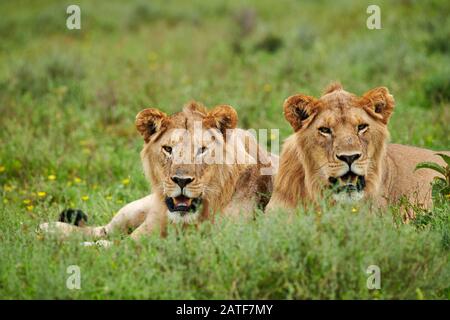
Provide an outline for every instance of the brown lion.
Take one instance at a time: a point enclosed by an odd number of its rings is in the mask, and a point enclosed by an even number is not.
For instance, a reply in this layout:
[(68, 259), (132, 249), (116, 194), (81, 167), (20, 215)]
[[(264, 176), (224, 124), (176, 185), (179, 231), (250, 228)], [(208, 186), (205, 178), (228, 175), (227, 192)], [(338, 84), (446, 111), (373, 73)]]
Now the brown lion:
[(284, 116), (296, 132), (284, 142), (280, 158), (280, 167), (275, 180), (274, 191), (267, 209), (282, 208), (291, 209), (316, 199), (327, 189), (331, 190), (334, 201), (349, 202), (367, 199), (382, 207), (390, 203), (394, 203), (405, 197), (412, 203), (426, 208), (431, 205), (431, 183), (436, 173), (427, 169), (415, 171), (416, 164), (423, 161), (444, 162), (432, 151), (420, 148), (396, 144), (389, 144), (389, 135), (387, 124), (394, 109), (394, 100), (387, 88), (381, 87), (371, 90), (359, 97), (344, 90), (340, 84), (332, 84), (319, 99), (301, 94), (288, 97), (284, 103)]
[(273, 180), (272, 170), (277, 167), (278, 157), (261, 148), (252, 134), (236, 127), (238, 119), (236, 111), (229, 105), (220, 105), (209, 111), (197, 103), (191, 102), (182, 111), (169, 116), (156, 109), (151, 108), (141, 111), (136, 118), (136, 126), (144, 141), (141, 157), (146, 177), (150, 180), (152, 187), (152, 194), (126, 205), (118, 213), (108, 225), (97, 227), (78, 227), (62, 222), (41, 224), (41, 229), (48, 232), (56, 231), (65, 235), (75, 232), (81, 233), (97, 238), (105, 237), (115, 231), (124, 231), (134, 229), (130, 237), (135, 238), (158, 230), (164, 235), (168, 223), (191, 224), (212, 218), (215, 213), (231, 216), (244, 215), (248, 217), (258, 208), (263, 209), (268, 202), (272, 190)]

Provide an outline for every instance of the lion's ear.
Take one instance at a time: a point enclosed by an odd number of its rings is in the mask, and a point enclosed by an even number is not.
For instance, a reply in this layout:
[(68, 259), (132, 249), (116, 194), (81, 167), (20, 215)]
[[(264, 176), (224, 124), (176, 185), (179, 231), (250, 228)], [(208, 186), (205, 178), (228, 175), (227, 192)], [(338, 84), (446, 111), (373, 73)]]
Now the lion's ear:
[(314, 113), (314, 105), (316, 98), (309, 96), (300, 94), (291, 96), (285, 100), (283, 105), (284, 115), (286, 119), (291, 125), (296, 132), (301, 129)]
[(227, 129), (232, 129), (236, 128), (238, 120), (237, 113), (234, 108), (228, 105), (219, 105), (214, 108), (208, 113), (204, 119), (203, 123), (206, 128), (216, 128), (220, 130), (224, 135)]
[(141, 111), (137, 114), (135, 122), (136, 127), (139, 132), (143, 137), (145, 142), (148, 143), (150, 140), (151, 136), (157, 132), (162, 128), (164, 123), (167, 118), (166, 114), (156, 109), (152, 108), (148, 108)]
[(378, 87), (367, 92), (363, 95), (362, 100), (362, 107), (370, 114), (376, 118), (380, 120), (385, 124), (387, 124), (395, 106), (395, 102), (393, 96), (389, 92), (389, 90), (385, 87)]

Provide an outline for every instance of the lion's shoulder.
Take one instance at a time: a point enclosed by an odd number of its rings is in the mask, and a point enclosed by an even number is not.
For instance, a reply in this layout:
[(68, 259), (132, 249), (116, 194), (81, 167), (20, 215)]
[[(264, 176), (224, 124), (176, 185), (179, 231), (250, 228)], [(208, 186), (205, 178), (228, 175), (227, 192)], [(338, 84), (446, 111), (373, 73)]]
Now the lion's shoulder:
[(274, 176), (278, 167), (279, 157), (271, 153), (259, 144), (252, 132), (242, 129), (235, 129), (235, 136), (241, 144), (242, 148), (236, 148), (235, 152), (240, 153), (240, 159), (245, 159), (250, 162), (235, 164), (240, 170), (236, 170), (237, 178), (235, 186), (235, 191), (232, 202), (229, 207), (236, 207), (237, 210), (241, 210), (245, 207), (245, 203), (249, 203), (250, 206), (264, 209), (269, 200), (273, 190)]
[[(417, 165), (422, 162), (434, 162), (444, 166), (446, 165), (442, 158), (437, 155), (435, 151), (418, 147), (398, 144), (388, 144), (387, 149), (387, 158), (382, 170), (383, 179), (382, 183), (384, 196), (390, 199), (391, 202), (399, 200), (403, 195), (407, 195), (409, 200), (414, 203), (427, 206), (431, 205), (431, 191), (430, 186), (434, 178), (440, 174), (433, 170), (429, 169), (416, 169)], [(446, 151), (440, 152), (450, 156), (450, 152)]]

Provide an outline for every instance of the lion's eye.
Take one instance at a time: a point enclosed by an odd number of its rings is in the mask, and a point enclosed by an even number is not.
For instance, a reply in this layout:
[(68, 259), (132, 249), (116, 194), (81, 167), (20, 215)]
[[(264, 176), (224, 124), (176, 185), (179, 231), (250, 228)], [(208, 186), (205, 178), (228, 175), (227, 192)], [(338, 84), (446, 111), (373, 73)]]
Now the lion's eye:
[(358, 130), (359, 132), (365, 130), (367, 127), (368, 129), (368, 124), (362, 124), (358, 125)]
[(331, 135), (331, 129), (327, 127), (319, 127), (319, 129), (317, 129), (321, 132), (320, 133), (329, 135), (330, 133)]
[(163, 150), (169, 154), (173, 153), (172, 152), (172, 147), (168, 146), (163, 146), (163, 148), (162, 146)]
[(199, 148), (197, 152), (197, 155), (200, 155), (206, 152), (207, 151), (207, 147), (203, 146)]

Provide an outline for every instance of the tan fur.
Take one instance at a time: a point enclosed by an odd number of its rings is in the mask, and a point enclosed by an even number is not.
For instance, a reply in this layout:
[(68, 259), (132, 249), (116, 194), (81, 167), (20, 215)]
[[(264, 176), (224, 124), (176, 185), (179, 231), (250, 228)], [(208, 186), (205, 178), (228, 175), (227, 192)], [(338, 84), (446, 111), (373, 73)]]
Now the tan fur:
[[(152, 186), (152, 194), (125, 206), (107, 226), (80, 228), (58, 222), (56, 229), (61, 231), (65, 235), (75, 232), (80, 232), (96, 238), (104, 237), (114, 231), (124, 231), (130, 228), (136, 230), (131, 234), (134, 239), (158, 230), (163, 236), (168, 222), (168, 208), (165, 202), (166, 197), (175, 197), (180, 188), (173, 180), (174, 176), (190, 177), (192, 181), (183, 190), (191, 198), (202, 198), (202, 204), (198, 219), (200, 221), (213, 218), (216, 213), (232, 216), (244, 215), (251, 217), (256, 208), (265, 208), (272, 190), (273, 175), (261, 175), (261, 169), (277, 166), (278, 157), (269, 153), (259, 146), (256, 140), (249, 132), (237, 128), (237, 113), (231, 106), (221, 105), (214, 108), (210, 111), (193, 101), (184, 107), (182, 111), (169, 116), (159, 110), (151, 108), (141, 111), (136, 118), (136, 127), (144, 139), (144, 146), (140, 154), (145, 174)], [(209, 153), (222, 150), (226, 154), (233, 155), (238, 154), (249, 159), (255, 159), (250, 156), (249, 150), (256, 150), (258, 155), (254, 163), (196, 163), (200, 147), (206, 147)], [(188, 163), (175, 163), (175, 155), (188, 161)], [(40, 228), (48, 232), (50, 224), (43, 224)], [(204, 133), (209, 133), (214, 140), (205, 140)], [(183, 140), (187, 131), (193, 139)], [(194, 130), (201, 123), (202, 130)], [(168, 146), (172, 147), (169, 154), (166, 150)]]
[[(394, 109), (394, 100), (387, 88), (382, 87), (371, 90), (361, 97), (344, 91), (340, 84), (334, 84), (326, 90), (324, 95), (319, 99), (301, 94), (289, 97), (284, 104), (284, 115), (295, 131), (284, 143), (280, 157), (280, 167), (275, 180), (274, 191), (267, 210), (278, 208), (292, 209), (302, 203), (310, 203), (320, 197), (330, 184), (328, 178), (337, 176), (350, 167), (336, 157), (340, 155), (361, 154), (351, 167), (365, 177), (364, 199), (369, 199), (379, 206), (385, 206), (389, 203), (396, 203), (404, 196), (412, 203), (426, 208), (431, 205), (431, 182), (437, 173), (428, 169), (414, 171), (416, 164), (423, 161), (432, 161), (443, 164), (443, 161), (430, 150), (395, 144), (388, 144), (389, 136), (387, 124)], [(331, 134), (321, 133), (324, 127), (331, 129)], [(368, 128), (359, 131), (358, 125), (367, 124)]]

